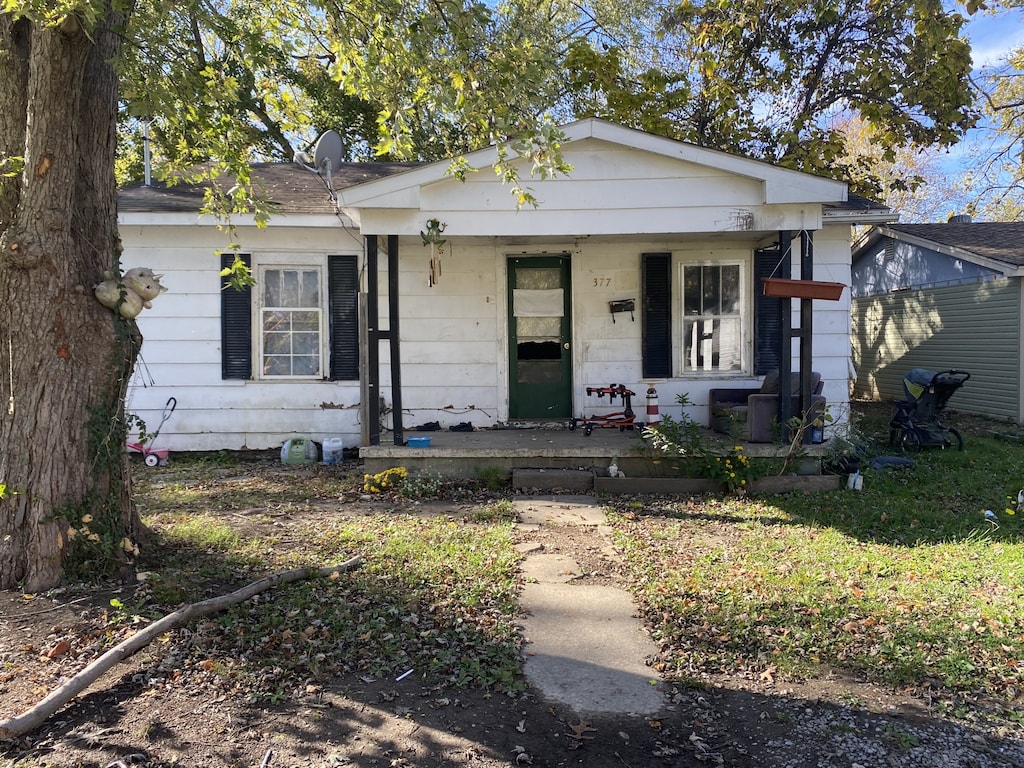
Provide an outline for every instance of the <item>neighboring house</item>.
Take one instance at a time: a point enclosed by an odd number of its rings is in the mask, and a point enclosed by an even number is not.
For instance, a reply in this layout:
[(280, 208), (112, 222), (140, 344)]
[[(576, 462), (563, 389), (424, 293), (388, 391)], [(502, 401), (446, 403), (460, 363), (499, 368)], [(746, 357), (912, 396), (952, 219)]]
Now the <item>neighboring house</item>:
[(853, 392), (856, 397), (887, 400), (906, 399), (901, 382), (909, 369), (959, 369), (971, 372), (971, 379), (950, 401), (951, 408), (1024, 423), (1024, 391), (1021, 387), (1024, 337), (1021, 333), (1024, 265), (1024, 222), (1002, 223), (971, 222), (969, 217), (959, 216), (944, 224), (892, 224), (872, 228), (854, 246), (852, 272), (853, 306), (852, 322), (854, 359), (857, 376)]
[[(297, 164), (262, 165), (253, 169), (279, 210), (264, 228), (237, 216), (234, 236), (257, 281), (250, 291), (221, 290), (220, 268), (232, 257), (214, 255), (229, 242), (214, 220), (197, 215), (202, 193), (190, 187), (123, 189), (119, 207), (124, 267), (152, 266), (169, 290), (138, 318), (146, 342), (127, 403), (153, 427), (168, 397), (176, 398), (177, 410), (161, 431), (160, 445), (171, 450), (266, 449), (297, 435), (342, 436), (347, 446), (377, 441), (380, 428), (407, 428), (430, 422), (488, 427), (532, 420), (560, 421), (610, 407), (586, 389), (623, 383), (637, 393), (633, 406), (642, 415), (647, 386), (656, 385), (663, 413), (680, 416), (677, 395), (687, 395), (691, 417), (707, 424), (710, 387), (753, 386), (780, 361), (782, 300), (761, 296), (759, 277), (775, 273), (850, 284), (850, 225), (885, 221), (888, 210), (849, 202), (845, 184), (589, 119), (565, 126), (564, 156), (574, 169), (566, 176), (532, 180), (527, 160), (518, 169), (540, 204), (517, 210), (513, 196), (492, 170), (496, 149), (476, 151), (465, 158), (473, 169), (464, 183), (448, 176), (448, 161), (422, 165), (344, 164), (324, 178)], [(793, 325), (809, 331), (806, 344), (834, 415), (843, 419), (848, 402), (850, 358), (849, 290), (837, 301), (816, 301), (804, 320), (792, 301)], [(800, 343), (791, 341), (794, 371)]]

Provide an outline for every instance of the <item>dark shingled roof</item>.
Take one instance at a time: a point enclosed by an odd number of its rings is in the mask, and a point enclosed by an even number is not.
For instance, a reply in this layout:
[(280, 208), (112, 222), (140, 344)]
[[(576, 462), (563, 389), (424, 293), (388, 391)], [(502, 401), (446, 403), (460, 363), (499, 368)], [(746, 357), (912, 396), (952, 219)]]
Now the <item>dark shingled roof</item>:
[(887, 226), (892, 232), (926, 240), (973, 254), (1018, 266), (1024, 266), (1024, 222), (973, 222), (969, 223), (905, 224), (891, 224)]
[[(285, 214), (308, 214), (312, 213), (333, 214), (335, 210), (327, 189), (326, 175), (321, 176), (296, 163), (262, 163), (252, 165), (254, 185), (262, 190), (277, 212)], [(204, 185), (180, 184), (169, 186), (161, 182), (154, 182), (150, 187), (140, 184), (123, 187), (118, 193), (118, 210), (123, 212), (195, 213), (203, 205)], [(362, 162), (343, 164), (330, 175), (334, 191), (418, 167), (413, 163), (378, 163)], [(223, 178), (217, 181), (228, 188), (233, 185), (234, 179)]]

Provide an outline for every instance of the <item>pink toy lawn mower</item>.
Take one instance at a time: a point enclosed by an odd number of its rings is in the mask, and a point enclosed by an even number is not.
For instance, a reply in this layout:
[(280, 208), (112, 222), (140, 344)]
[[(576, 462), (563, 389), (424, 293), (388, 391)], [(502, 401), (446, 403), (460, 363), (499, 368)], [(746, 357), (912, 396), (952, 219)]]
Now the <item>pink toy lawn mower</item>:
[(176, 401), (175, 397), (169, 397), (165, 405), (161, 420), (154, 433), (144, 441), (140, 438), (139, 442), (126, 442), (127, 448), (143, 454), (145, 465), (149, 467), (164, 466), (168, 463), (169, 449), (154, 450), (151, 446), (158, 436), (161, 429), (176, 408)]

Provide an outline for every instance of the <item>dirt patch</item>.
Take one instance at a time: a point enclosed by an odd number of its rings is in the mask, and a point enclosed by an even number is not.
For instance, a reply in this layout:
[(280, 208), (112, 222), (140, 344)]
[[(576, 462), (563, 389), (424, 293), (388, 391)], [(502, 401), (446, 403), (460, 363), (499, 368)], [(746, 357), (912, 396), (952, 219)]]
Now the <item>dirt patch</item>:
[[(942, 719), (931, 704), (927, 689), (895, 692), (824, 671), (816, 680), (786, 681), (759, 673), (697, 677), (687, 685), (665, 681), (665, 708), (654, 717), (596, 716), (572, 712), (531, 692), (509, 693), (430, 686), (415, 674), (386, 680), (354, 675), (304, 681), (275, 706), (259, 705), (180, 651), (190, 638), (183, 630), (154, 643), (106, 675), (95, 686), (26, 737), (0, 745), (5, 766), (185, 766), (229, 767), (342, 766), (439, 768), (443, 766), (589, 766), (597, 768), (656, 766), (773, 766), (791, 768), (900, 766), (904, 768), (1000, 768), (1024, 765), (1022, 732)], [(71, 587), (29, 600), (17, 593), (0, 593), (0, 719), (22, 712), (116, 641), (139, 627), (110, 622), (110, 599), (130, 600), (129, 588), (112, 585), (107, 588)], [(571, 557), (580, 565), (580, 580), (624, 587), (620, 562), (609, 542), (593, 527), (544, 525), (528, 533), (517, 533), (518, 541)], [(330, 515), (379, 513), (381, 505), (350, 498), (289, 508), (287, 514), (261, 507), (224, 512), (224, 521), (253, 534), (272, 530), (279, 547), (303, 547), (301, 529)], [(421, 505), (422, 514), (462, 516), (465, 503)], [(659, 658), (649, 660), (656, 676)]]

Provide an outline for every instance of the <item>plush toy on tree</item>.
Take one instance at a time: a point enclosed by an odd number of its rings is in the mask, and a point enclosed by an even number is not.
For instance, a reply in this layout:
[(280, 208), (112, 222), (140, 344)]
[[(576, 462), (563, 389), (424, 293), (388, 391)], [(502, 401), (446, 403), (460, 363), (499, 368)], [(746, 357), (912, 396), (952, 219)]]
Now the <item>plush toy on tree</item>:
[(137, 267), (129, 270), (118, 280), (112, 272), (104, 272), (104, 280), (95, 287), (95, 296), (104, 306), (119, 312), (121, 316), (127, 319), (133, 319), (145, 308), (151, 308), (153, 300), (168, 289), (160, 284), (161, 275), (157, 275), (148, 267)]

